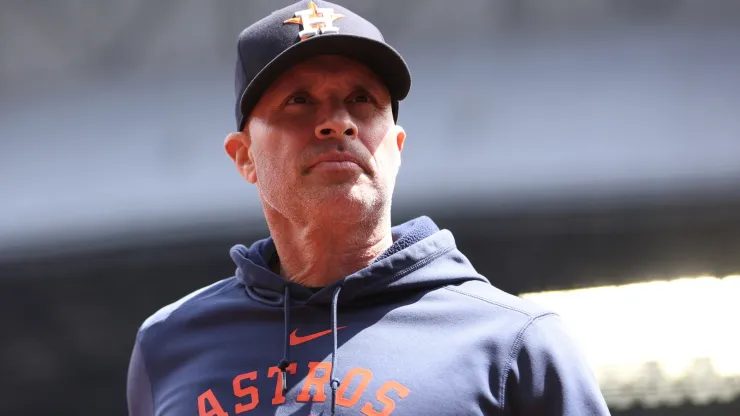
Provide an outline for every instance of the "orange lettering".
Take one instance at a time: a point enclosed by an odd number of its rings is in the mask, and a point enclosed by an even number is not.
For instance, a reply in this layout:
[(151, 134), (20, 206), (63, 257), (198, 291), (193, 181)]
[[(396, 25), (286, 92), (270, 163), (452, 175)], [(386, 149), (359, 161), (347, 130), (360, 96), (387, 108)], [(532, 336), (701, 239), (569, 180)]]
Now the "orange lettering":
[[(281, 370), (277, 366), (269, 367), (268, 378), (272, 378), (273, 376), (277, 375), (277, 382), (275, 390), (275, 395), (272, 401), (272, 405), (277, 405), (285, 403), (285, 398), (282, 391), (283, 375)], [(286, 368), (287, 372), (294, 375), (297, 371), (297, 367), (296, 363), (292, 363)]]
[(406, 387), (395, 381), (391, 381), (383, 384), (377, 392), (376, 395), (376, 399), (386, 406), (379, 412), (375, 411), (371, 403), (366, 403), (361, 412), (368, 416), (389, 416), (395, 409), (395, 402), (386, 395), (390, 390), (397, 390), (399, 398), (404, 399), (411, 391)]
[[(305, 380), (302, 392), (297, 396), (296, 400), (299, 402), (307, 402), (311, 399), (310, 392), (311, 386), (316, 386), (316, 392), (313, 398), (313, 402), (322, 402), (326, 401), (326, 396), (324, 392), (325, 386), (330, 380), (331, 363), (325, 362), (309, 362), (309, 372)], [(323, 370), (322, 375), (318, 375), (318, 370)]]
[[(354, 406), (359, 400), (373, 377), (371, 371), (363, 368), (353, 368), (348, 372), (337, 391), (336, 404), (345, 407)], [(356, 375), (361, 377), (359, 385), (355, 391), (349, 399), (345, 399), (343, 396), (353, 379)]]
[[(210, 389), (198, 396), (198, 402), (199, 416), (229, 416), (222, 408), (211, 389)], [(211, 409), (210, 411), (206, 411), (206, 401), (210, 405)]]
[(237, 403), (235, 406), (235, 413), (238, 414), (252, 410), (257, 407), (259, 400), (258, 388), (254, 386), (244, 387), (246, 388), (241, 387), (241, 382), (244, 380), (257, 380), (257, 371), (247, 373), (241, 374), (234, 378), (233, 383), (233, 387), (234, 395), (240, 398), (247, 396), (251, 396), (250, 400), (248, 404), (243, 404)]

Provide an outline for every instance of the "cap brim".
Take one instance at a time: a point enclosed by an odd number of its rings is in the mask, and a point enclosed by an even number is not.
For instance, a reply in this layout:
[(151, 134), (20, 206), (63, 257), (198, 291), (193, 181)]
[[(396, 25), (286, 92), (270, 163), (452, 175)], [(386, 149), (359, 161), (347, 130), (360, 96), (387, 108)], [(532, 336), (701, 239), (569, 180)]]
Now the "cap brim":
[(411, 82), (410, 72), (404, 60), (397, 51), (387, 44), (368, 38), (344, 34), (323, 34), (299, 42), (285, 50), (261, 70), (252, 80), (242, 95), (240, 102), (241, 113), (238, 127), (243, 128), (245, 120), (266, 90), (280, 75), (293, 66), (309, 58), (320, 55), (341, 55), (357, 61), (367, 66), (379, 76), (385, 83), (394, 102), (394, 118), (397, 112), (397, 102), (405, 98), (410, 90)]

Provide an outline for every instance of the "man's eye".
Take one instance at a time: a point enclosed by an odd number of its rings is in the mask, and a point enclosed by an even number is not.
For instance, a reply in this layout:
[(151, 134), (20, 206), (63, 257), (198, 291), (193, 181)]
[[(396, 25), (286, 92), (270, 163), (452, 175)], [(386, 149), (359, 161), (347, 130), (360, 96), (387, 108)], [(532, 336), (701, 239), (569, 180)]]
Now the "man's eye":
[(307, 97), (302, 95), (298, 95), (291, 98), (287, 101), (287, 104), (307, 104), (309, 101)]
[(354, 97), (353, 101), (358, 102), (367, 103), (372, 101), (371, 97), (367, 94), (358, 94)]

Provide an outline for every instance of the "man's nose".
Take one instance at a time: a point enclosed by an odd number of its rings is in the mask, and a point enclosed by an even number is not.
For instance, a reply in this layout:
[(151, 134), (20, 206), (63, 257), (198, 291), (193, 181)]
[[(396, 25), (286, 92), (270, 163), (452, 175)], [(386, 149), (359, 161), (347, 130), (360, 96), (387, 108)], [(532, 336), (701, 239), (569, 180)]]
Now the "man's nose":
[(336, 109), (326, 116), (325, 120), (321, 122), (316, 126), (315, 133), (316, 137), (323, 140), (326, 139), (332, 139), (355, 138), (359, 134), (357, 125), (353, 121), (350, 115), (344, 108), (340, 109)]

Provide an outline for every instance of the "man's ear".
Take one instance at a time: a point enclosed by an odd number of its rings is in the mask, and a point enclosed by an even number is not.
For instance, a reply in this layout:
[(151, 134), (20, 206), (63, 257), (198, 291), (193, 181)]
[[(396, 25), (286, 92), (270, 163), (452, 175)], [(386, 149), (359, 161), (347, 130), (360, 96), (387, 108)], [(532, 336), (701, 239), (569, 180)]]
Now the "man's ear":
[(400, 126), (396, 124), (396, 140), (399, 152), (401, 152), (403, 148), (405, 141), (406, 137), (406, 133), (404, 129)]
[(229, 157), (232, 159), (239, 174), (251, 183), (256, 183), (256, 175), (254, 163), (250, 152), (251, 144), (251, 140), (248, 134), (244, 132), (232, 132), (226, 138), (224, 144), (224, 148)]

